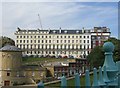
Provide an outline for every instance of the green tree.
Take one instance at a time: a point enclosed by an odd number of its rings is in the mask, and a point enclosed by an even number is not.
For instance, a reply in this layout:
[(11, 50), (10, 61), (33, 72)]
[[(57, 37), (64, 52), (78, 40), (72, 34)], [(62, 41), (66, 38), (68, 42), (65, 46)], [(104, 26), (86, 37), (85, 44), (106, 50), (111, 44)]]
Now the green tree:
[[(88, 61), (90, 62), (91, 66), (96, 67), (102, 66), (105, 59), (104, 52), (102, 46), (97, 46), (93, 49), (92, 49), (91, 53), (87, 56)], [(110, 38), (106, 41), (104, 42), (108, 42), (108, 41), (113, 43), (115, 46), (115, 51), (114, 49), (113, 55), (114, 61), (116, 61), (120, 60), (120, 40), (119, 40), (115, 38)]]
[(109, 39), (105, 42), (109, 42), (108, 41), (113, 43), (115, 46), (114, 52), (113, 53), (114, 61), (119, 61), (120, 59), (120, 40), (112, 37), (112, 38)]
[(104, 59), (105, 57), (104, 58), (104, 53), (102, 49), (102, 46), (97, 46), (93, 49), (92, 49), (91, 53), (87, 56), (89, 62), (91, 66), (96, 67), (98, 67), (103, 64)]
[(0, 39), (0, 48), (8, 44), (11, 45), (15, 45), (15, 43), (13, 39), (3, 36), (1, 36)]

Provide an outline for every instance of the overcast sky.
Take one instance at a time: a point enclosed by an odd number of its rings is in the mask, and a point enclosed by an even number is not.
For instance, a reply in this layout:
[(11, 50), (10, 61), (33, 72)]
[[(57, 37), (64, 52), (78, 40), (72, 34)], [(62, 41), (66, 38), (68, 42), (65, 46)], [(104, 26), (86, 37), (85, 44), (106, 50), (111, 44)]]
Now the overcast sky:
[(116, 2), (23, 2), (22, 1), (20, 2), (2, 2), (2, 22), (0, 22), (0, 25), (2, 25), (2, 32), (1, 30), (2, 35), (7, 36), (11, 38), (15, 39), (14, 32), (15, 32), (17, 27), (29, 29), (30, 28), (36, 28), (34, 29), (40, 28), (40, 25), (38, 17), (38, 13), (40, 14), (43, 28), (47, 29), (50, 28), (52, 29), (53, 28), (59, 29), (60, 27), (63, 29), (67, 28), (82, 29), (83, 27), (88, 28), (92, 28), (95, 26), (105, 26), (110, 28), (112, 33), (112, 36), (114, 36), (118, 37), (118, 3)]

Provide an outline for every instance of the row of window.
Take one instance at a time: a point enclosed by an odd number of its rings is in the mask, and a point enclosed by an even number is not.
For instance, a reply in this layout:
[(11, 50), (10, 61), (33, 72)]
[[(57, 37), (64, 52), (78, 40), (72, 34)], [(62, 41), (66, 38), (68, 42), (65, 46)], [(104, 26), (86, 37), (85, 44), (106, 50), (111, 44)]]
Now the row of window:
[(45, 34), (50, 32), (43, 31), (45, 32), (40, 31), (42, 32), (29, 32), (31, 31), (23, 32), (19, 32), (19, 31), (16, 33), (20, 34), (18, 33), (23, 34), (35, 34), (44, 33)]
[(108, 36), (92, 36), (92, 39), (100, 40), (101, 39), (108, 39), (110, 37)]
[[(11, 76), (11, 72), (7, 72), (7, 76)], [(20, 73), (18, 71), (16, 75), (18, 78), (20, 75)], [(33, 72), (32, 71), (31, 76), (35, 76), (35, 72)], [(26, 73), (24, 71), (24, 76), (26, 76)], [(40, 75), (42, 76), (41, 72)]]
[(71, 51), (59, 51), (61, 52), (57, 51), (27, 51), (24, 53), (29, 54), (43, 54), (41, 55), (46, 54), (44, 55), (51, 54), (81, 54), (85, 53), (83, 54), (87, 55), (91, 52), (90, 51), (82, 52), (75, 51), (77, 52)]
[(97, 42), (99, 43), (103, 43), (105, 42), (100, 40), (98, 41), (95, 40), (91, 42), (94, 44)]
[(65, 36), (61, 35), (63, 36), (17, 36), (17, 38), (90, 38), (90, 36)]
[(17, 45), (17, 47), (24, 49), (90, 49), (90, 46), (88, 45), (25, 45), (27, 46), (23, 45)]
[(17, 40), (16, 43), (82, 43), (82, 42), (83, 41), (83, 43), (91, 43), (90, 42), (90, 40), (22, 40)]

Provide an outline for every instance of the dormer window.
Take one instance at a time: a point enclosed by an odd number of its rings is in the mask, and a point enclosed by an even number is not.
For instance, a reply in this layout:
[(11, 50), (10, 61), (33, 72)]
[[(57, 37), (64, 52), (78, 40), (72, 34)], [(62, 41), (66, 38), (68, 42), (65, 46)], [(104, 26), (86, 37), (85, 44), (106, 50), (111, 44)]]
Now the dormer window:
[(86, 30), (84, 30), (84, 33), (86, 33)]
[(79, 33), (79, 31), (76, 31), (76, 33)]
[(61, 30), (59, 30), (59, 33), (61, 33)]
[(64, 31), (64, 33), (67, 33), (67, 31)]
[(51, 30), (49, 29), (47, 32), (47, 34), (49, 34)]
[(53, 31), (54, 34), (56, 31)]

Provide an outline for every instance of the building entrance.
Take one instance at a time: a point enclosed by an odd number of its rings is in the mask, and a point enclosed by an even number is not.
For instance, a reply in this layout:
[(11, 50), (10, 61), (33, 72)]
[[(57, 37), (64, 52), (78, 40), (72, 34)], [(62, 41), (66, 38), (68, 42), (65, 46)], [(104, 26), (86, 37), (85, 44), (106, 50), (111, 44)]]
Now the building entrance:
[(10, 86), (10, 81), (6, 80), (8, 81), (4, 81), (4, 86)]

